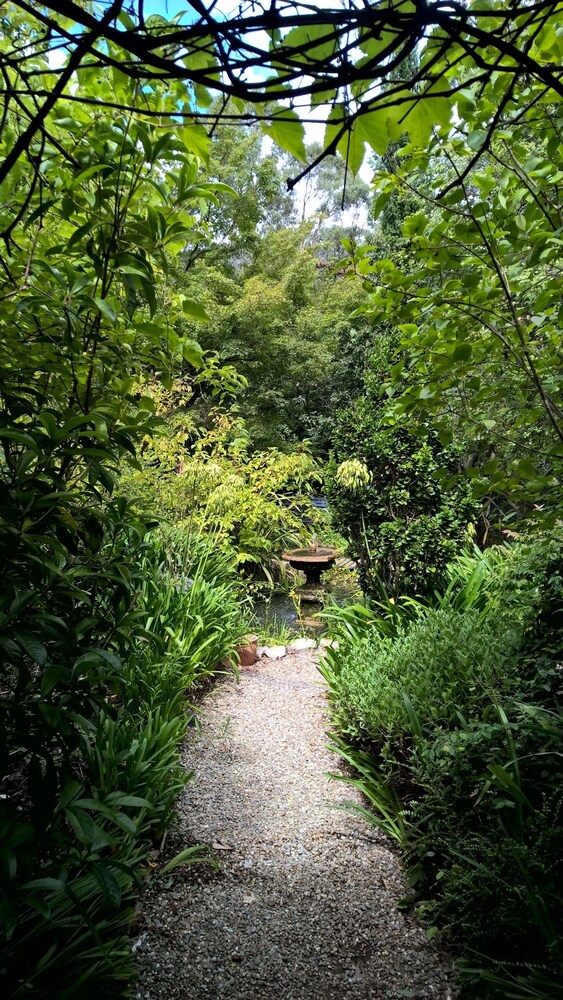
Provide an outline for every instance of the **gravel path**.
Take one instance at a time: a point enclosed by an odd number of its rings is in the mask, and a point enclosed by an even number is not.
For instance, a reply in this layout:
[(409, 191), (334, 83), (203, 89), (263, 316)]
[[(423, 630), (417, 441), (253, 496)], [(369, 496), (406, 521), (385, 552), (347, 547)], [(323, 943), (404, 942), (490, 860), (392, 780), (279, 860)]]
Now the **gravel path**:
[(197, 864), (153, 880), (145, 893), (135, 946), (139, 975), (137, 998), (144, 1000), (379, 1000), (403, 997), (449, 1000), (452, 970), (412, 917), (396, 908), (406, 889), (396, 857), (382, 835), (348, 813), (330, 807), (355, 796), (350, 786), (327, 779), (325, 772), (338, 770), (338, 758), (325, 747), (326, 706), (314, 655), (305, 650), (277, 660), (264, 659), (242, 672), (239, 685), (232, 679), (217, 687), (206, 699), (201, 733), (193, 733), (185, 750), (185, 765), (196, 772), (178, 803), (178, 829), (168, 838), (167, 857), (196, 842), (211, 845), (222, 866), (219, 873)]

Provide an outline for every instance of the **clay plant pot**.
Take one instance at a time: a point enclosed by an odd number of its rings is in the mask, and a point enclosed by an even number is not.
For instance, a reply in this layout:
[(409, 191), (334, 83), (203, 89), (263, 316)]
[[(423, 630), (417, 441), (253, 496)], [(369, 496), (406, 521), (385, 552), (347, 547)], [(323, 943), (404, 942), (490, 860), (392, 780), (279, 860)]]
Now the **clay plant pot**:
[(257, 657), (257, 652), (258, 636), (247, 636), (244, 641), (235, 648), (236, 653), (238, 654), (239, 660), (238, 667), (245, 667), (253, 665), (256, 661)]

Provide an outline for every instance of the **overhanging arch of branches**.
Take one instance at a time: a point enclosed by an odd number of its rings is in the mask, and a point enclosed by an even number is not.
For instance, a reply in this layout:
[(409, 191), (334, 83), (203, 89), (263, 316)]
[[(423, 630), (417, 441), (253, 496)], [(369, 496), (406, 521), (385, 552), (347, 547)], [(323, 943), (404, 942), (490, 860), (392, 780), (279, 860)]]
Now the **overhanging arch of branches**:
[[(210, 106), (212, 95), (221, 95), (221, 119), (234, 122), (261, 121), (277, 143), (304, 160), (302, 113), (328, 121), (322, 154), (288, 182), (290, 188), (321, 159), (339, 149), (356, 169), (352, 135), (381, 153), (389, 140), (407, 130), (422, 145), (434, 125), (447, 123), (456, 93), (472, 88), (478, 97), (492, 81), (500, 98), (489, 126), (491, 134), (516, 93), (532, 83), (531, 102), (546, 94), (555, 99), (563, 95), (563, 38), (559, 24), (563, 7), (559, 0), (539, 0), (460, 3), (455, 0), (363, 0), (342, 0), (322, 10), (308, 3), (295, 4), (279, 0), (248, 0), (228, 11), (215, 0), (190, 0), (182, 17), (145, 16), (144, 0), (101, 0), (95, 4), (67, 0), (8, 0), (0, 9), (4, 41), (0, 45), (0, 139), (9, 125), (10, 133), (0, 168), (0, 185), (22, 157), (37, 171), (36, 141), (50, 142), (49, 119), (61, 101), (84, 102), (168, 120), (198, 123), (209, 132), (218, 116)], [(81, 74), (110, 70), (139, 82), (134, 106), (106, 96), (85, 96), (75, 84)], [(171, 98), (165, 108), (152, 101), (151, 82), (169, 81)]]

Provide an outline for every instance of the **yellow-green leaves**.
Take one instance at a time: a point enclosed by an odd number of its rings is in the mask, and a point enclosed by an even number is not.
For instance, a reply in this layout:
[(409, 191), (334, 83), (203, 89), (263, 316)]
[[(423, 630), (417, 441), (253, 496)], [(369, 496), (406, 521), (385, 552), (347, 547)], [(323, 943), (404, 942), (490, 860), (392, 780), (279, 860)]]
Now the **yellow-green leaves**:
[(324, 143), (325, 150), (336, 143), (336, 149), (346, 161), (352, 173), (357, 174), (363, 162), (366, 144), (381, 157), (385, 154), (390, 141), (396, 142), (407, 133), (413, 147), (425, 150), (434, 128), (450, 125), (451, 107), (448, 96), (437, 96), (435, 84), (422, 94), (414, 94), (405, 89), (396, 93), (386, 101), (384, 97), (379, 97), (372, 107), (360, 107), (355, 110), (347, 109), (342, 103), (336, 104), (330, 109), (325, 130)]
[(177, 133), (188, 153), (194, 154), (205, 162), (208, 162), (210, 141), (205, 128), (200, 124), (194, 123), (179, 127)]
[(428, 216), (421, 212), (419, 212), (407, 217), (403, 225), (403, 236), (410, 237), (416, 235), (421, 235), (425, 230), (428, 224)]
[(406, 90), (402, 93), (397, 94), (394, 99), (398, 102), (390, 107), (387, 118), (387, 124), (390, 139), (397, 140), (407, 132), (412, 143), (422, 149), (426, 146), (434, 128), (448, 125), (451, 117), (451, 108), (449, 98), (442, 96), (429, 96), (435, 87), (426, 89), (423, 94), (413, 94)]
[(389, 141), (389, 128), (387, 122), (387, 112), (385, 108), (379, 108), (360, 115), (357, 120), (355, 127), (359, 134), (363, 139), (377, 154), (382, 155), (386, 152)]
[(292, 29), (284, 37), (281, 43), (284, 47), (290, 47), (297, 51), (292, 54), (292, 58), (303, 61), (304, 65), (316, 62), (322, 62), (333, 56), (337, 49), (338, 42), (335, 36), (335, 27), (330, 24), (311, 24)]
[(209, 317), (201, 303), (196, 302), (188, 298), (182, 294), (179, 294), (178, 299), (184, 314), (200, 321), (201, 322), (209, 322)]

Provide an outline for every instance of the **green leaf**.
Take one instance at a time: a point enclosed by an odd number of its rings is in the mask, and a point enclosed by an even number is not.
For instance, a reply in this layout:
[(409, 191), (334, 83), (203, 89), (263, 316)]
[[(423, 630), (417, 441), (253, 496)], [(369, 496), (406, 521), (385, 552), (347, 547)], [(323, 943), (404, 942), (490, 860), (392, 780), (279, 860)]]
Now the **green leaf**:
[(428, 216), (422, 212), (418, 212), (406, 218), (403, 224), (403, 235), (407, 237), (423, 234), (429, 223)]
[(17, 634), (15, 637), (19, 645), (24, 649), (37, 665), (44, 666), (47, 661), (47, 650), (40, 640), (33, 636)]
[(49, 664), (46, 668), (41, 679), (41, 694), (45, 697), (50, 693), (61, 680), (68, 682), (69, 676), (68, 668), (61, 664)]
[(467, 138), (467, 144), (471, 150), (475, 151), (481, 147), (485, 141), (487, 137), (487, 132), (479, 130), (475, 130), (470, 133)]
[(288, 152), (302, 162), (306, 162), (305, 137), (304, 127), (295, 111), (280, 106), (273, 114), (270, 124), (262, 123), (262, 131), (271, 138), (277, 145)]
[(0, 431), (0, 440), (14, 441), (15, 443), (24, 445), (32, 451), (35, 455), (39, 456), (41, 452), (37, 443), (31, 435), (23, 431), (5, 429), (1, 428)]
[(199, 303), (181, 296), (181, 301), (182, 309), (185, 314), (194, 318), (202, 322), (209, 322), (209, 317), (203, 306)]
[(354, 124), (343, 137), (339, 141), (337, 148), (351, 172), (356, 176), (363, 162), (365, 151), (365, 144), (360, 130)]
[(106, 867), (100, 864), (92, 865), (91, 872), (101, 888), (104, 899), (112, 906), (116, 909), (120, 906), (121, 900), (121, 887), (115, 875)]
[(202, 367), (204, 363), (203, 353), (199, 344), (195, 340), (184, 339), (182, 342), (182, 356), (187, 363), (198, 369)]
[(88, 846), (92, 844), (96, 836), (97, 828), (90, 815), (82, 809), (72, 807), (68, 807), (65, 811), (66, 818), (78, 839), (83, 845)]
[(113, 169), (108, 163), (97, 163), (87, 167), (78, 173), (73, 177), (72, 186), (75, 187), (99, 173), (111, 173)]
[(179, 853), (160, 870), (161, 875), (173, 870), (180, 866), (198, 863), (205, 863), (211, 865), (215, 870), (219, 871), (220, 867), (217, 861), (208, 855), (203, 855), (202, 852), (206, 849), (204, 845), (195, 845), (184, 850)]
[(92, 301), (101, 314), (112, 323), (115, 323), (117, 316), (115, 310), (110, 304), (107, 299), (93, 297)]
[(42, 877), (44, 878), (35, 879), (24, 883), (22, 887), (24, 889), (43, 889), (50, 892), (59, 892), (64, 889), (66, 884), (64, 879), (58, 879), (50, 877)]
[(107, 802), (121, 806), (136, 808), (153, 808), (151, 802), (145, 798), (137, 796), (119, 793), (112, 793), (107, 798)]
[(322, 62), (331, 57), (337, 49), (338, 42), (336, 38), (334, 24), (322, 24), (305, 25), (291, 29), (283, 38), (283, 46), (298, 49), (304, 48), (304, 52), (296, 52), (293, 58), (297, 61), (302, 61), (306, 64)]
[(387, 125), (387, 118), (388, 112), (384, 107), (359, 116), (356, 121), (355, 127), (358, 131), (359, 135), (378, 155), (383, 156), (387, 149), (389, 141), (389, 133)]
[(137, 825), (126, 813), (118, 812), (113, 817), (114, 824), (135, 838), (138, 834), (138, 830)]
[(472, 345), (468, 343), (462, 343), (455, 346), (452, 356), (454, 360), (459, 361), (467, 361), (471, 358), (472, 352)]
[(36, 896), (27, 897), (27, 904), (41, 914), (47, 921), (51, 915), (51, 908), (47, 902), (40, 897)]
[(342, 104), (335, 104), (331, 109), (326, 122), (323, 144), (325, 149), (329, 148), (335, 140), (338, 134), (343, 127), (347, 119), (347, 114)]
[[(99, 219), (91, 218), (90, 220), (75, 230), (67, 244), (67, 250), (71, 249), (83, 239), (87, 235), (100, 225)], [(88, 277), (84, 276), (87, 283), (90, 279)]]
[(425, 148), (435, 126), (445, 125), (449, 124), (451, 113), (449, 98), (428, 96), (435, 89), (440, 89), (440, 84), (435, 84), (421, 95), (413, 95), (406, 91), (402, 92), (406, 99), (403, 103), (389, 109), (387, 123), (391, 138), (397, 140), (407, 131), (411, 142), (421, 149)]
[(196, 155), (207, 164), (209, 156), (210, 140), (204, 126), (198, 123), (186, 125), (178, 129), (177, 133), (183, 144), (187, 152)]
[(140, 409), (151, 413), (155, 413), (156, 409), (156, 402), (152, 397), (148, 396), (142, 396), (138, 401), (139, 410)]

